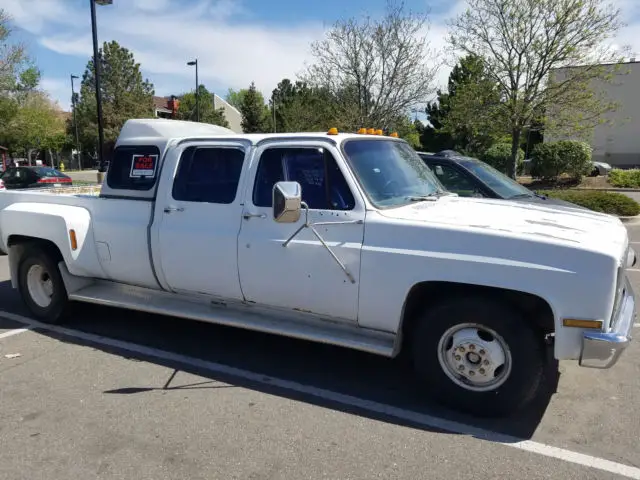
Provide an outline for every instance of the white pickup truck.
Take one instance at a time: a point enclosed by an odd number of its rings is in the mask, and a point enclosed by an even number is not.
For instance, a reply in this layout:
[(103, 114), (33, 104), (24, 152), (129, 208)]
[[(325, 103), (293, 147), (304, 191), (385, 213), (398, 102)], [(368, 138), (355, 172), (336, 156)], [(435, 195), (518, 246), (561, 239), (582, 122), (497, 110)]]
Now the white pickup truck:
[(246, 328), (341, 346), (390, 357), (406, 351), (416, 370), (418, 386), (449, 406), (479, 415), (506, 415), (524, 406), (534, 397), (542, 378), (549, 347), (559, 360), (576, 360), (584, 367), (611, 368), (629, 342), (635, 315), (635, 299), (624, 270), (636, 262), (625, 227), (618, 218), (581, 209), (454, 196), (446, 191), (407, 143), (391, 135), (328, 133), (292, 134), (236, 134), (218, 126), (159, 119), (127, 121), (121, 132), (99, 196), (10, 191), (0, 194), (0, 248), (9, 254), (12, 281), (34, 317), (44, 322), (62, 322), (72, 302), (88, 302)]

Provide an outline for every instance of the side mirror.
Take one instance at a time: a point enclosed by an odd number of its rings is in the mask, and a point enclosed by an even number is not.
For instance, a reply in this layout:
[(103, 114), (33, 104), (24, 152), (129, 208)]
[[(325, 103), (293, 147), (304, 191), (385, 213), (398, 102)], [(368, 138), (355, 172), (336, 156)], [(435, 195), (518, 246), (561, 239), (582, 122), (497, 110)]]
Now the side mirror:
[(276, 222), (281, 223), (296, 223), (300, 217), (302, 208), (301, 191), (301, 185), (297, 182), (280, 181), (275, 184), (272, 191), (273, 201), (273, 217)]

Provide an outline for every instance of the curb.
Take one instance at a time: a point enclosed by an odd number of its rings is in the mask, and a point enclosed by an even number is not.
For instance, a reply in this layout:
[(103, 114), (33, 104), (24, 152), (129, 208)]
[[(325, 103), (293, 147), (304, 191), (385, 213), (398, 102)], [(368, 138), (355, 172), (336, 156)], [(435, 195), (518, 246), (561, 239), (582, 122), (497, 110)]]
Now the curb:
[(640, 221), (640, 215), (636, 215), (638, 216), (619, 216), (618, 218), (624, 223), (635, 223), (639, 221)]
[(640, 193), (640, 189), (636, 188), (606, 188), (608, 187), (598, 188), (576, 187), (574, 187), (573, 190), (588, 191), (598, 191), (623, 192), (635, 192)]

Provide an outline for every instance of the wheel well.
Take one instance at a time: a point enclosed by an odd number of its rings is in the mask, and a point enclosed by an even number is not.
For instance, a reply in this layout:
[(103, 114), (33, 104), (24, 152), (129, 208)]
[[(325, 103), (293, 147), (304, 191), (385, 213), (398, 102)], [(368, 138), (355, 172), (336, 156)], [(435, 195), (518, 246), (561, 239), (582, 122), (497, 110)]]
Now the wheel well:
[(454, 297), (458, 298), (471, 295), (480, 295), (486, 297), (490, 297), (507, 304), (523, 313), (525, 317), (532, 325), (539, 329), (543, 336), (554, 332), (555, 328), (554, 316), (550, 305), (543, 299), (535, 295), (514, 290), (460, 283), (446, 282), (422, 282), (413, 286), (408, 295), (405, 304), (402, 325), (402, 335), (404, 339), (409, 338), (424, 306), (433, 305)]
[(63, 260), (62, 253), (56, 244), (49, 240), (34, 237), (19, 235), (13, 235), (8, 238), (7, 247), (21, 246), (25, 249), (32, 246), (36, 246), (41, 248), (50, 255), (58, 262)]

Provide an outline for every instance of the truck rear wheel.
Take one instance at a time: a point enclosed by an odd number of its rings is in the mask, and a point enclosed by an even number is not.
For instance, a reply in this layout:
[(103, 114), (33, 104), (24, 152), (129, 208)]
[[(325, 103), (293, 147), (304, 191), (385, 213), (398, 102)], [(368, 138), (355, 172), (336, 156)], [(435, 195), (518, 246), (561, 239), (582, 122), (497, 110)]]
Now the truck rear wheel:
[(45, 323), (56, 324), (61, 322), (69, 302), (67, 292), (55, 258), (48, 252), (37, 246), (33, 246), (24, 251), (18, 269), (18, 286), (23, 301), (30, 312), (35, 318)]
[(523, 408), (535, 397), (544, 375), (546, 357), (543, 339), (519, 312), (499, 302), (480, 297), (469, 297), (445, 301), (424, 313), (413, 333), (412, 354), (415, 368), (423, 384), (438, 401), (444, 405), (479, 416), (505, 416)]

